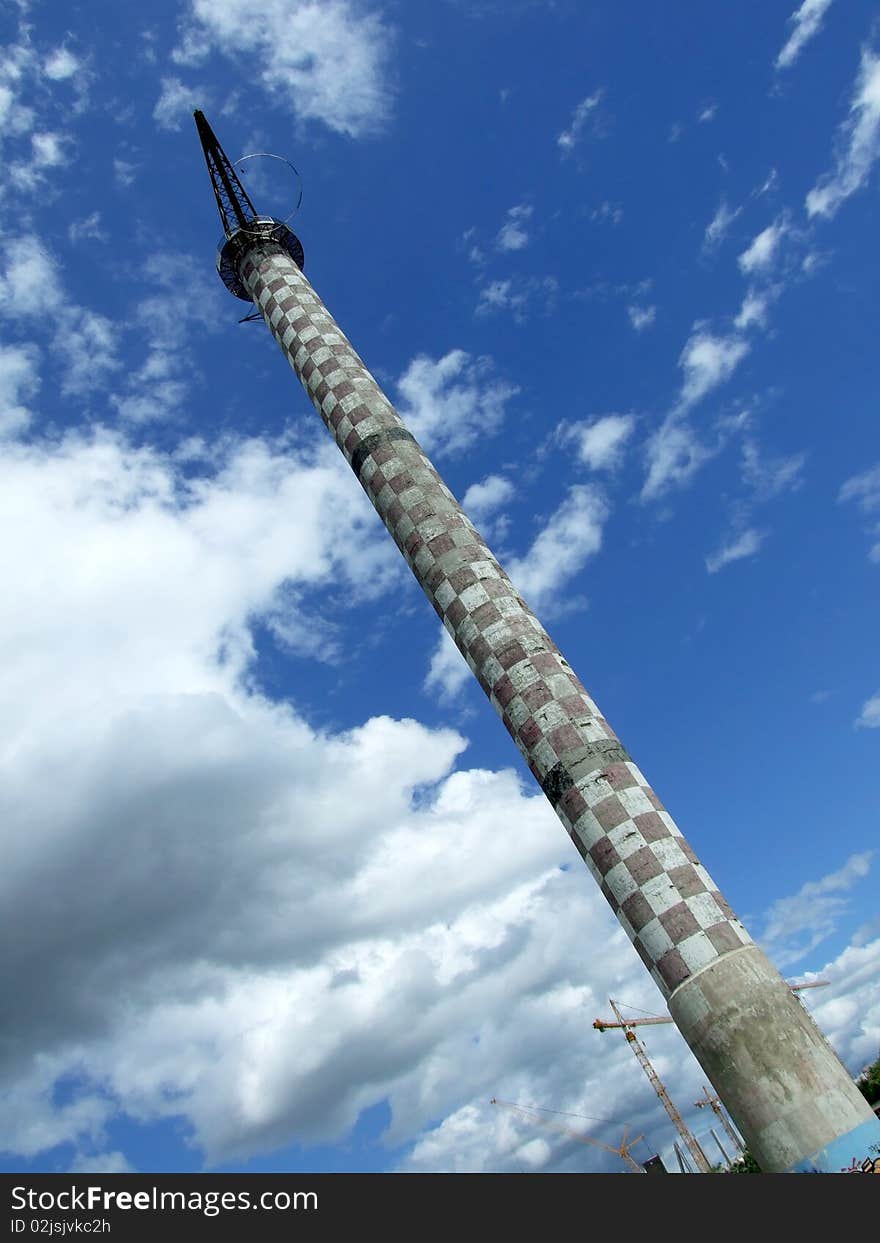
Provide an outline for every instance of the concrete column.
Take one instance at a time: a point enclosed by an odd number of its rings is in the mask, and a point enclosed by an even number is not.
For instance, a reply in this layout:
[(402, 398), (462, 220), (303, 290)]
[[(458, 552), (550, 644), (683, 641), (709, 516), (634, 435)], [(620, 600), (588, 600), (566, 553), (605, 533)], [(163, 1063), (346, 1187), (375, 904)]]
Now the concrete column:
[(258, 241), (242, 255), (239, 274), (315, 408), (342, 451), (438, 615), (485, 692), (662, 993), (677, 1024), (764, 1170), (838, 1169), (880, 1142), (880, 1125), (837, 1058), (782, 979), (759, 950), (563, 656), (535, 617), (295, 263), (279, 245)]

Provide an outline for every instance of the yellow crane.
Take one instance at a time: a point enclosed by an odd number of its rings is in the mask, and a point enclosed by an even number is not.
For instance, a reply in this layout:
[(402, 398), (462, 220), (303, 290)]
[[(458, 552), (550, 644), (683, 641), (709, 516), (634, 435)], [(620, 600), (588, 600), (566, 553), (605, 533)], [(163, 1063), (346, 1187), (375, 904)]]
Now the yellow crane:
[(638, 1038), (632, 1028), (636, 1023), (663, 1023), (665, 1018), (650, 1018), (639, 1020), (625, 1020), (613, 999), (608, 999), (615, 1015), (615, 1021), (595, 1020), (593, 1026), (601, 1032), (609, 1028), (619, 1028), (623, 1030), (626, 1039), (694, 1161), (699, 1173), (712, 1173), (712, 1166), (696, 1139), (686, 1125), (681, 1115), (672, 1101), (665, 1086), (651, 1063), (643, 1044)]
[[(712, 1173), (712, 1167), (699, 1144), (684, 1122), (656, 1071), (651, 1063), (644, 1046), (632, 1029), (640, 1025), (673, 1024), (672, 1016), (656, 1016), (625, 1019), (614, 1000), (608, 999), (615, 1015), (615, 1020), (596, 1019), (592, 1026), (600, 1032), (614, 1028), (621, 1029), (640, 1064), (701, 1173)], [(828, 980), (817, 980), (800, 984), (788, 985), (794, 993), (807, 989), (828, 985)], [(734, 1138), (726, 1121), (720, 1111), (720, 1102), (716, 1105), (711, 1102), (707, 1088), (706, 1093), (707, 1099), (696, 1103), (700, 1105), (712, 1104), (713, 1109), (721, 1119), (730, 1137)], [(741, 1146), (737, 1139), (737, 1147)]]
[(627, 1139), (629, 1127), (625, 1127), (621, 1144), (616, 1147), (578, 1132), (566, 1125), (549, 1118), (541, 1116), (541, 1110), (536, 1107), (525, 1106), (493, 1097), (490, 1104), (500, 1106), (519, 1114), (528, 1120), (554, 1129), (581, 1143), (593, 1145), (615, 1154), (621, 1158), (628, 1167), (629, 1172), (642, 1174), (646, 1172), (635, 1158), (631, 1156), (630, 1149), (645, 1137), (641, 1134), (628, 1144)]

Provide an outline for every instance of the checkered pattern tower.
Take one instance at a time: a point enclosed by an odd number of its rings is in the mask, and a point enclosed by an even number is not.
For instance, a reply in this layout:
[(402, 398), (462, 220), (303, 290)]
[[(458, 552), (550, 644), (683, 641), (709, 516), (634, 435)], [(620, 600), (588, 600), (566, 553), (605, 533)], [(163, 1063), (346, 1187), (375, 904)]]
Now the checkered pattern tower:
[(771, 1171), (839, 1168), (880, 1140), (880, 1124), (803, 1007), (752, 939), (577, 676), (512, 583), (304, 275), (302, 246), (283, 223), (257, 215), (246, 196), (236, 200), (236, 176), (201, 113), (195, 114), (226, 233), (217, 266), (228, 288), (259, 312), (441, 620), (490, 701), (668, 1003), (672, 1015), (763, 1168)]

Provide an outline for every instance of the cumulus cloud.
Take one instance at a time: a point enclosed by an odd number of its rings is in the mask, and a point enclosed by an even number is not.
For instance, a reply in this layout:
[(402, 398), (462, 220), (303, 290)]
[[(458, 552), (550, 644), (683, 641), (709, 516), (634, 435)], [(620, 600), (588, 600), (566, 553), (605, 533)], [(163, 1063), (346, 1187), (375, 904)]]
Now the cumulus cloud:
[(491, 474), (477, 483), (470, 485), (462, 499), (462, 507), (473, 521), (479, 525), (494, 514), (515, 495), (515, 490), (511, 482), (502, 476)]
[(592, 470), (612, 470), (619, 466), (622, 460), (624, 447), (635, 427), (634, 415), (609, 414), (592, 420), (562, 426), (560, 436), (567, 442), (575, 444), (579, 459)]
[(776, 900), (768, 909), (761, 939), (765, 948), (777, 966), (783, 968), (801, 959), (834, 932), (840, 919), (849, 907), (850, 900), (844, 895), (868, 875), (874, 851), (852, 854), (839, 869), (815, 881), (806, 882), (796, 894)]
[(716, 552), (704, 559), (708, 573), (713, 574), (732, 562), (752, 556), (758, 552), (767, 532), (761, 532), (754, 529), (748, 529), (729, 542), (721, 546)]
[(529, 235), (526, 228), (526, 224), (534, 212), (531, 205), (521, 204), (508, 209), (507, 218), (496, 238), (496, 247), (502, 251), (515, 251), (525, 248), (529, 241)]
[(80, 70), (80, 60), (67, 48), (62, 46), (54, 50), (45, 60), (43, 72), (51, 81), (62, 81), (72, 77)]
[(588, 122), (595, 113), (601, 100), (603, 92), (598, 90), (591, 95), (585, 98), (575, 107), (568, 127), (560, 133), (557, 139), (558, 146), (566, 153), (571, 151), (579, 141)]
[(341, 134), (356, 137), (381, 129), (391, 112), (392, 93), (385, 72), (394, 34), (379, 14), (356, 0), (265, 0), (256, 11), (247, 11), (232, 0), (190, 0), (189, 20), (175, 58), (179, 63), (201, 63), (208, 47), (236, 60), (248, 56), (250, 69), (276, 103), (285, 98), (300, 121), (316, 121)]
[[(67, 1166), (88, 1170), (119, 1146), (107, 1142), (108, 1126), (125, 1114), (143, 1123), (181, 1118), (206, 1161), (241, 1160), (283, 1144), (341, 1141), (364, 1109), (388, 1101), (392, 1117), (389, 1144), (427, 1142), (430, 1127), (500, 1090), (613, 1112), (629, 1094), (612, 1073), (629, 1055), (608, 1045), (582, 1049), (583, 1013), (614, 987), (656, 1006), (660, 999), (530, 776), (455, 767), (466, 743), (456, 732), (378, 716), (342, 733), (317, 731), (291, 705), (266, 701), (248, 675), (253, 653), (249, 629), (282, 583), (360, 582), (363, 550), (345, 551), (361, 529), (362, 497), (352, 479), (257, 442), (232, 442), (211, 471), (180, 471), (171, 458), (107, 434), (91, 439), (70, 434), (56, 446), (17, 446), (0, 456), (0, 507), (19, 533), (0, 553), (16, 608), (0, 608), (0, 747), (5, 771), (0, 806), (4, 853), (0, 933), (17, 951), (3, 959), (3, 990), (17, 1000), (0, 1045), (5, 1147), (25, 1158), (68, 1144)], [(586, 976), (574, 943), (603, 947)], [(515, 1155), (504, 1145), (484, 1160), (512, 1169)], [(580, 1049), (563, 1070), (555, 1048)], [(633, 1110), (651, 1115), (650, 1090)], [(438, 1169), (451, 1159), (435, 1147)]]
[(777, 68), (788, 68), (796, 61), (806, 43), (818, 33), (821, 28), (824, 17), (833, 0), (805, 0), (800, 6), (788, 19), (793, 28), (788, 39), (778, 55), (775, 63)]
[(507, 403), (520, 390), (495, 377), (492, 361), (487, 357), (473, 358), (463, 350), (455, 349), (436, 361), (422, 354), (412, 360), (396, 384), (401, 397), (400, 413), (409, 428), (427, 451), (439, 453), (457, 453), (498, 428), (503, 420)]
[(836, 139), (837, 155), (834, 171), (821, 176), (806, 198), (806, 208), (809, 216), (833, 217), (844, 201), (864, 185), (880, 152), (880, 56), (867, 48), (862, 51), (860, 70), (855, 85), (850, 106), (850, 116), (841, 126)]
[(857, 727), (872, 728), (880, 728), (880, 690), (864, 702), (862, 706), (860, 714), (856, 722)]

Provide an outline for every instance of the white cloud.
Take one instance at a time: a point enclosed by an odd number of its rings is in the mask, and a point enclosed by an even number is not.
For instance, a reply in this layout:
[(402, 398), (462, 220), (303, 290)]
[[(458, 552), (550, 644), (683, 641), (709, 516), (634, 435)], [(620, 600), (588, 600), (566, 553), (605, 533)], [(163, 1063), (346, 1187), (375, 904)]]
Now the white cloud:
[(788, 68), (796, 61), (806, 43), (819, 32), (825, 14), (833, 0), (805, 0), (788, 20), (794, 27), (787, 41), (781, 50), (775, 62), (777, 68)]
[(44, 74), (53, 81), (60, 81), (68, 79), (75, 75), (80, 68), (80, 60), (65, 47), (59, 47), (48, 56), (44, 64)]
[(717, 113), (718, 107), (717, 103), (711, 103), (702, 109), (698, 115), (698, 122), (704, 124), (712, 121)]
[(840, 128), (837, 138), (838, 151), (835, 170), (821, 177), (806, 196), (806, 208), (809, 216), (833, 217), (843, 202), (866, 182), (872, 167), (880, 154), (880, 56), (865, 48), (862, 53), (860, 69), (850, 106), (850, 117)]
[(516, 387), (494, 378), (491, 359), (484, 357), (474, 359), (463, 350), (455, 349), (436, 361), (422, 354), (412, 360), (397, 382), (397, 388), (401, 396), (400, 413), (409, 428), (427, 451), (439, 453), (456, 453), (495, 431), (504, 418), (506, 403), (519, 391)]
[(741, 207), (734, 209), (729, 208), (726, 201), (722, 200), (705, 231), (704, 238), (704, 247), (711, 250), (718, 246), (726, 236), (732, 224), (742, 211)]
[[(285, 98), (301, 121), (319, 121), (336, 132), (355, 137), (380, 129), (390, 115), (392, 93), (386, 77), (386, 67), (393, 41), (393, 32), (377, 12), (368, 10), (355, 0), (265, 0), (256, 11), (247, 11), (233, 0), (190, 0), (190, 26), (185, 27), (177, 61), (202, 60), (205, 44), (237, 60), (247, 55), (249, 71), (255, 74), (275, 103)], [(187, 57), (186, 49), (199, 48), (197, 58)]]
[(57, 264), (34, 235), (24, 235), (10, 252), (5, 270), (0, 273), (0, 316), (17, 320), (31, 317), (38, 321), (49, 311), (54, 315), (58, 326), (57, 353), (65, 365), (61, 381), (62, 392), (66, 394), (88, 394), (104, 383), (119, 366), (117, 354), (117, 331), (109, 319), (71, 302), (67, 297)]
[(660, 427), (649, 439), (645, 448), (647, 474), (640, 494), (643, 501), (655, 499), (674, 486), (682, 486), (712, 457), (718, 452), (720, 446), (710, 447), (700, 440), (687, 421), (673, 414), (666, 417)]
[(706, 569), (711, 575), (732, 562), (755, 555), (759, 550), (763, 541), (766, 536), (766, 532), (761, 532), (754, 529), (748, 529), (726, 544), (713, 554), (705, 558)]
[(849, 907), (849, 899), (842, 896), (868, 875), (874, 851), (867, 851), (851, 855), (840, 869), (823, 877), (818, 881), (805, 883), (796, 894), (775, 901), (768, 910), (761, 940), (765, 948), (777, 966), (783, 968), (801, 959), (834, 932), (840, 918)]
[(630, 321), (633, 328), (637, 331), (641, 331), (650, 326), (655, 322), (656, 314), (656, 307), (652, 305), (644, 307), (635, 305), (630, 305), (627, 309)]
[(90, 240), (107, 241), (107, 235), (101, 225), (101, 212), (97, 210), (82, 219), (72, 221), (68, 228), (68, 236), (73, 243), (84, 240)]
[(424, 688), (427, 693), (436, 695), (441, 703), (449, 704), (454, 701), (463, 688), (473, 676), (469, 667), (448, 632), (443, 629), (430, 660), (429, 669), (424, 681)]
[(590, 217), (591, 221), (609, 221), (615, 226), (621, 223), (624, 215), (623, 207), (619, 204), (614, 203), (609, 200), (604, 200), (600, 205), (591, 212)]
[(471, 519), (478, 525), (492, 515), (515, 495), (515, 490), (510, 481), (501, 476), (490, 474), (481, 481), (469, 486), (462, 499), (462, 507)]
[[(838, 499), (840, 503), (855, 502), (863, 513), (872, 515), (880, 509), (880, 462), (873, 467), (845, 481), (839, 492)], [(878, 541), (869, 551), (869, 560), (876, 562), (880, 562), (880, 537)], [(880, 536), (880, 522), (873, 529), (874, 535)]]
[(135, 179), (135, 174), (139, 166), (135, 163), (118, 158), (115, 158), (113, 162), (114, 176), (118, 184), (123, 187), (127, 187), (131, 185)]
[(759, 292), (750, 288), (745, 295), (739, 311), (734, 320), (734, 326), (740, 331), (744, 331), (751, 327), (765, 327), (770, 297), (766, 291)]
[(537, 299), (543, 303), (543, 313), (548, 313), (554, 305), (558, 291), (558, 281), (553, 277), (530, 277), (526, 279), (499, 279), (490, 282), (480, 290), (480, 297), (474, 313), (480, 317), (503, 311), (509, 311), (517, 322), (524, 322), (531, 307)]
[(152, 114), (159, 127), (168, 130), (179, 130), (182, 124), (191, 120), (194, 108), (206, 106), (205, 93), (202, 88), (189, 87), (176, 78), (162, 78), (161, 83), (161, 93)]
[(829, 987), (804, 992), (799, 995), (852, 1073), (856, 1074), (868, 1063), (874, 1060), (880, 1047), (880, 937), (865, 943), (854, 939), (852, 943), (836, 958), (817, 971), (808, 973), (808, 978), (823, 978), (829, 981)]
[[(363, 497), (350, 475), (252, 441), (221, 446), (216, 471), (183, 475), (168, 457), (107, 434), (90, 440), (71, 435), (55, 446), (21, 446), (0, 456), (0, 508), (19, 534), (0, 549), (3, 577), (16, 607), (0, 607), (0, 749), (4, 757), (2, 938), (14, 935), (18, 953), (3, 958), (3, 992), (17, 997), (0, 1068), (8, 1148), (28, 1157), (66, 1141), (80, 1154), (71, 1164), (87, 1170), (116, 1146), (105, 1141), (109, 1123), (125, 1113), (143, 1123), (182, 1118), (208, 1161), (243, 1159), (274, 1145), (342, 1140), (365, 1107), (390, 1101), (394, 1143), (409, 1144), (431, 1125), (503, 1087), (612, 1110), (626, 1091), (610, 1085), (628, 1053), (608, 1046), (583, 1051), (563, 1070), (552, 1050), (576, 1044), (584, 1013), (615, 985), (660, 1000), (543, 798), (511, 771), (452, 770), (465, 742), (455, 732), (378, 717), (342, 734), (315, 731), (290, 706), (267, 702), (250, 683), (251, 626), (285, 582), (357, 584), (374, 573), (362, 564), (364, 545), (389, 543), (364, 517)], [(604, 946), (587, 984), (572, 945), (580, 937)], [(53, 1105), (53, 1084), (68, 1083), (67, 1104)]]
[(624, 446), (634, 430), (635, 420), (633, 415), (610, 414), (593, 420), (563, 426), (561, 433), (565, 440), (575, 443), (580, 460), (592, 470), (608, 470), (617, 468), (622, 460)]
[(507, 218), (496, 238), (496, 247), (502, 251), (514, 251), (522, 249), (528, 244), (529, 238), (525, 225), (533, 213), (533, 209), (530, 205), (523, 204), (510, 208), (507, 213)]
[(783, 219), (779, 219), (756, 235), (746, 250), (739, 255), (738, 260), (739, 267), (744, 274), (752, 275), (766, 271), (772, 264), (777, 254), (780, 242), (788, 230), (788, 226)]
[(782, 458), (772, 459), (762, 458), (758, 446), (754, 440), (746, 439), (742, 446), (743, 466), (743, 479), (752, 489), (756, 500), (762, 502), (772, 499), (784, 492), (796, 490), (802, 484), (802, 473), (807, 457), (806, 453), (802, 452)]
[(593, 94), (583, 99), (574, 110), (568, 127), (557, 137), (557, 144), (566, 152), (571, 150), (579, 140), (589, 119), (598, 107), (603, 93), (600, 89)]
[(604, 523), (608, 519), (609, 510), (600, 492), (591, 486), (577, 485), (570, 488), (566, 497), (544, 526), (524, 556), (511, 558), (505, 568), (520, 593), (533, 609), (540, 610), (555, 600), (559, 593), (600, 548)]
[(38, 359), (36, 348), (29, 346), (0, 344), (0, 438), (17, 434), (28, 426), (31, 417), (30, 410), (22, 403), (34, 394), (39, 386)]
[(880, 728), (880, 690), (863, 703), (860, 714), (856, 722), (857, 727), (874, 728)]
[(727, 336), (716, 336), (702, 326), (697, 326), (682, 350), (679, 363), (684, 373), (684, 378), (678, 408), (684, 410), (699, 402), (711, 390), (730, 378), (736, 368), (749, 351), (748, 342), (734, 334)]

